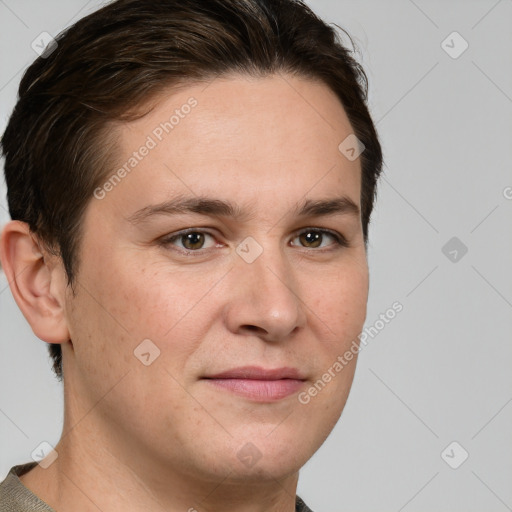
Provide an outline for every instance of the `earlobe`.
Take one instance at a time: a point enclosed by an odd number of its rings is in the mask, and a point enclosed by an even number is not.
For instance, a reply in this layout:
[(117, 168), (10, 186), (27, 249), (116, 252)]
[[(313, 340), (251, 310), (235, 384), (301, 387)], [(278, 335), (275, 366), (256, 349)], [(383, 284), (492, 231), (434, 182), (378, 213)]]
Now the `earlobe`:
[(20, 221), (11, 221), (4, 227), (0, 240), (0, 258), (13, 296), (24, 316), (31, 326), (35, 335), (47, 343), (63, 343), (69, 341), (69, 334), (64, 313), (66, 281), (63, 277), (63, 269), (58, 258), (44, 253), (35, 236), (31, 233), (28, 225)]

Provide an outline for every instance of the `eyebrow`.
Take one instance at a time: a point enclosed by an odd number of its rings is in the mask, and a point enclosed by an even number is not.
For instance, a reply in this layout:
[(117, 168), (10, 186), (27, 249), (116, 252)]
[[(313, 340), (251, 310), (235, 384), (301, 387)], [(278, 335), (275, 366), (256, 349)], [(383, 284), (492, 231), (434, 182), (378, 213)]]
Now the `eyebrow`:
[[(251, 217), (250, 213), (232, 202), (204, 197), (179, 197), (158, 204), (146, 206), (128, 217), (128, 221), (133, 224), (138, 224), (160, 215), (171, 215), (189, 213), (221, 217), (231, 217), (239, 220)], [(336, 198), (312, 200), (308, 199), (298, 204), (292, 212), (299, 217), (314, 216), (348, 215), (360, 218), (360, 209), (354, 201), (346, 196)]]

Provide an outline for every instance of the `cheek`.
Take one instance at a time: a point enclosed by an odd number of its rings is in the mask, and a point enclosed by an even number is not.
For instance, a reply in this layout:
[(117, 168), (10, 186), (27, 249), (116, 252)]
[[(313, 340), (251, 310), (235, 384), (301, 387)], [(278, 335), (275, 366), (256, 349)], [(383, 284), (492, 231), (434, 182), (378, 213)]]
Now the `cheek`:
[(94, 353), (102, 352), (113, 361), (113, 365), (124, 368), (141, 365), (134, 355), (134, 350), (146, 339), (151, 340), (160, 351), (160, 362), (169, 363), (171, 359), (173, 366), (183, 364), (185, 358), (195, 351), (201, 333), (207, 326), (209, 318), (203, 307), (209, 303), (208, 291), (214, 287), (219, 278), (215, 275), (171, 269), (160, 262), (145, 265), (139, 255), (126, 252), (107, 262), (107, 257), (102, 258), (102, 264), (91, 257), (82, 277), (84, 284), (79, 302), (75, 306), (79, 322), (76, 326), (77, 339), (87, 339), (87, 347), (83, 347), (82, 354), (86, 359), (94, 359)]
[(335, 339), (334, 348), (339, 349), (342, 343), (352, 339), (358, 335), (364, 323), (366, 316), (368, 293), (368, 271), (365, 263), (344, 268), (326, 275), (319, 286), (314, 289), (314, 297), (312, 297), (312, 317), (318, 316), (324, 323), (329, 333), (326, 338)]
[[(72, 365), (75, 369), (75, 386), (82, 391), (82, 395), (89, 403), (96, 403), (106, 395), (112, 395), (111, 400), (105, 401), (105, 414), (115, 414), (121, 418), (130, 416), (131, 407), (136, 405), (150, 410), (157, 398), (147, 393), (148, 389), (160, 389), (163, 383), (176, 393), (180, 389), (169, 375), (179, 375), (178, 370), (185, 366), (191, 354), (197, 349), (196, 344), (200, 336), (193, 336), (202, 326), (190, 322), (187, 313), (197, 301), (200, 290), (192, 286), (197, 291), (191, 294), (184, 293), (182, 279), (171, 280), (171, 276), (146, 268), (130, 269), (126, 265), (123, 271), (119, 265), (113, 267), (105, 263), (102, 267), (91, 268), (79, 278), (78, 294), (71, 305), (69, 322), (73, 349)], [(149, 366), (145, 366), (141, 354), (149, 351), (151, 362)], [(151, 340), (150, 346), (142, 344), (144, 340)], [(110, 272), (108, 268), (116, 268), (116, 272)], [(143, 352), (138, 346), (145, 347)]]
[(307, 388), (299, 397), (300, 403), (309, 411), (318, 432), (323, 432), (323, 438), (327, 436), (338, 420), (348, 397), (354, 376), (358, 354), (358, 336), (362, 330), (366, 316), (368, 292), (368, 275), (363, 265), (360, 270), (352, 269), (338, 272), (317, 291), (316, 306), (310, 315), (311, 322), (317, 328), (317, 341), (311, 358), (316, 360), (314, 377)]

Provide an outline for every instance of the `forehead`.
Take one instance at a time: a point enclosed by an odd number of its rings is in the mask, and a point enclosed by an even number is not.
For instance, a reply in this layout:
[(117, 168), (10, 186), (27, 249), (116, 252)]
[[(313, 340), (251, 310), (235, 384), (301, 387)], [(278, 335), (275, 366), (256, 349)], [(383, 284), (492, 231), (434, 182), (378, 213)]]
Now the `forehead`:
[(156, 98), (149, 113), (135, 121), (116, 126), (118, 143), (115, 167), (107, 177), (122, 174), (109, 189), (108, 202), (129, 202), (133, 210), (144, 207), (144, 202), (150, 198), (153, 203), (165, 201), (176, 195), (208, 195), (213, 191), (218, 195), (254, 204), (262, 193), (281, 201), (289, 200), (295, 203), (309, 193), (347, 195), (359, 205), (361, 160), (349, 160), (337, 148), (353, 131), (341, 102), (325, 84), (288, 75), (274, 75), (262, 78), (233, 75), (178, 89), (165, 91)]

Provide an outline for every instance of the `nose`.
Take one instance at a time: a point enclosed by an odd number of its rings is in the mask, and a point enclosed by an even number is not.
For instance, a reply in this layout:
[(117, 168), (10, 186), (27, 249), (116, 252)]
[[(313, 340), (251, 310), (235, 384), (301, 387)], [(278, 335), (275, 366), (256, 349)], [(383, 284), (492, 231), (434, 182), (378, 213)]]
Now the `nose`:
[(301, 297), (297, 277), (279, 249), (274, 251), (266, 250), (251, 264), (239, 258), (231, 274), (230, 293), (226, 316), (227, 327), (232, 333), (256, 336), (267, 341), (276, 342), (284, 340), (306, 325), (306, 307)]

